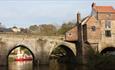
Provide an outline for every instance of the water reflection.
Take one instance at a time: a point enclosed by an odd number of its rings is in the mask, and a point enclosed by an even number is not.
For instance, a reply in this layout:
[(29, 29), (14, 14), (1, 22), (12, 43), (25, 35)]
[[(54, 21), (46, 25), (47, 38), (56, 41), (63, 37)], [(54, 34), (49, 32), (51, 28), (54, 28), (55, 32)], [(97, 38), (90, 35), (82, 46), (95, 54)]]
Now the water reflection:
[(77, 70), (76, 67), (76, 65), (75, 64), (63, 63), (59, 63), (55, 58), (53, 61), (53, 59), (50, 61), (49, 70)]
[(32, 70), (33, 69), (32, 65), (32, 61), (21, 61), (23, 62), (17, 61), (12, 61), (14, 62), (10, 62), (9, 65), (8, 69), (11, 70)]
[[(74, 64), (70, 64), (58, 63), (57, 60), (51, 60), (49, 64), (50, 65), (40, 65), (33, 68), (32, 63), (32, 61), (25, 61), (21, 62), (15, 61), (9, 63), (9, 65), (8, 70), (77, 70), (76, 67), (76, 65)], [(1, 69), (0, 68), (0, 70), (1, 70)]]

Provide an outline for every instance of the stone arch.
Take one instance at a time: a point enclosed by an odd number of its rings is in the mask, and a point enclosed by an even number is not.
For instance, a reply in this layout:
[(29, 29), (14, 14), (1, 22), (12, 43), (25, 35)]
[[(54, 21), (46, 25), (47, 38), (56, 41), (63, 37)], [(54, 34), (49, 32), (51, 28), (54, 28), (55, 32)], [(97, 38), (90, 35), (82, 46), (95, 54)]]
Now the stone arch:
[[(60, 47), (64, 49), (68, 52), (72, 54), (73, 55), (74, 55), (73, 51), (65, 45), (59, 45), (58, 47)], [(56, 46), (56, 48), (54, 50), (57, 48)], [(52, 50), (52, 52), (53, 52), (53, 51)], [(51, 54), (52, 54), (52, 53), (51, 52)]]
[(31, 49), (24, 45), (18, 45), (16, 46), (15, 46), (8, 51), (7, 58), (7, 67), (8, 65), (8, 58), (11, 52), (15, 49), (19, 47), (22, 47), (27, 49), (31, 54), (33, 58), (32, 62), (34, 67), (35, 62), (35, 56), (33, 52), (32, 53)]
[[(53, 50), (50, 55), (50, 60), (52, 57), (58, 59), (59, 62), (67, 62), (68, 64), (68, 62), (71, 63), (71, 62), (74, 63), (75, 63), (76, 59), (75, 58), (76, 55), (74, 53), (67, 45), (62, 44), (60, 45), (59, 45), (55, 48)], [(55, 52), (57, 48), (58, 52)], [(59, 50), (59, 48), (60, 48), (60, 49)], [(62, 52), (62, 50), (63, 50), (63, 51)], [(64, 52), (65, 52), (65, 53), (64, 54)]]
[(62, 42), (57, 44), (53, 47), (52, 47), (49, 53), (50, 56), (52, 52), (55, 48), (61, 46), (59, 45), (63, 45), (69, 48), (74, 54), (76, 57), (76, 50), (77, 52), (76, 47), (74, 43), (64, 42)]
[(115, 51), (115, 47), (111, 46), (109, 47), (107, 47), (100, 51), (102, 52), (99, 53), (103, 54), (108, 52), (112, 52)]

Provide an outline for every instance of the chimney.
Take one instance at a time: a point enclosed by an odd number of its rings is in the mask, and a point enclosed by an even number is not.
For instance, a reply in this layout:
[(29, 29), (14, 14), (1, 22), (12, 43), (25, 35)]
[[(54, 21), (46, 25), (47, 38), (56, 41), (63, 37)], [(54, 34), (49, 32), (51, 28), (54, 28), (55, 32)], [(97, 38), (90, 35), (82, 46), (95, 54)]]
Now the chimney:
[(81, 23), (81, 19), (79, 11), (77, 14), (77, 24)]
[(96, 6), (96, 3), (93, 2), (92, 4), (92, 8)]

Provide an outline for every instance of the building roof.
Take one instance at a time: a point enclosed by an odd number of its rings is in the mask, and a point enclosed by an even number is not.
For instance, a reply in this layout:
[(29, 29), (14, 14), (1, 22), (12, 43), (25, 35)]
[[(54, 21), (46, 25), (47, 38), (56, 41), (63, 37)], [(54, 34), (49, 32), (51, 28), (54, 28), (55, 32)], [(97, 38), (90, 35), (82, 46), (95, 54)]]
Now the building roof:
[(95, 4), (92, 6), (93, 8), (96, 12), (108, 12), (115, 13), (115, 9), (111, 6), (96, 6), (96, 4)]
[(86, 23), (90, 18), (90, 16), (85, 17), (82, 21), (81, 24), (82, 25), (86, 24)]
[(91, 26), (95, 24), (93, 23), (96, 23), (97, 20), (96, 19), (94, 16), (89, 16), (87, 17), (83, 20), (81, 24), (83, 25), (86, 24)]

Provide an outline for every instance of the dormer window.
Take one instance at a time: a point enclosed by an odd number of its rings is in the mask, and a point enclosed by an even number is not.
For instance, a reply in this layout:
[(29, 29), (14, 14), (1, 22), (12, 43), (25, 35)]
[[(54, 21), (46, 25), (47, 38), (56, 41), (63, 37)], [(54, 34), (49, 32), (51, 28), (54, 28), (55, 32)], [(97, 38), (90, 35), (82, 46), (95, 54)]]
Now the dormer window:
[(111, 21), (110, 20), (106, 20), (105, 23), (105, 28), (107, 29), (111, 28)]

